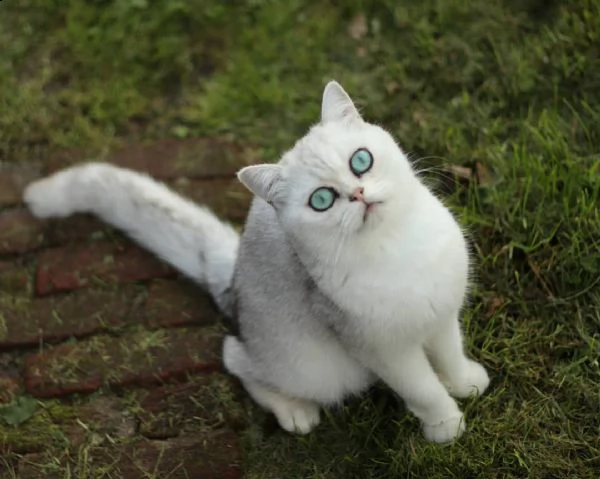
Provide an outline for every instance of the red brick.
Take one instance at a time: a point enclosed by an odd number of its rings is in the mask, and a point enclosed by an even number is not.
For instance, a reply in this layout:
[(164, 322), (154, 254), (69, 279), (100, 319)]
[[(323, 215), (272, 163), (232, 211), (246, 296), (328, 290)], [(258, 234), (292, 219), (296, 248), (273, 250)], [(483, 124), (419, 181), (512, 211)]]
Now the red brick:
[(156, 280), (150, 285), (144, 311), (147, 325), (151, 328), (166, 327), (174, 327), (188, 325), (206, 325), (215, 323), (218, 317), (214, 306), (208, 294), (202, 291), (200, 287), (183, 281), (174, 281)]
[[(249, 148), (244, 148), (234, 142), (223, 139), (207, 138), (183, 140), (167, 139), (147, 144), (133, 144), (93, 160), (98, 161), (104, 161), (139, 171), (146, 172), (155, 178), (164, 179), (181, 177), (196, 178), (205, 178), (219, 176), (232, 176), (241, 167), (256, 162), (258, 158), (257, 154)], [(52, 157), (48, 162), (49, 172), (53, 172), (76, 163), (91, 160), (83, 151), (66, 151)]]
[(14, 182), (12, 175), (0, 171), (0, 206), (12, 205), (20, 203), (20, 192)]
[(220, 369), (221, 336), (213, 329), (205, 328), (148, 331), (142, 330), (115, 338), (107, 335), (94, 336), (73, 344), (64, 344), (27, 358), (25, 368), (25, 387), (28, 392), (38, 397), (53, 397), (71, 394), (92, 392), (103, 386), (122, 387), (132, 385), (148, 386), (172, 379), (182, 379), (189, 373), (205, 371), (214, 371)]
[(131, 444), (106, 450), (106, 459), (112, 461), (114, 473), (128, 479), (146, 479), (150, 477), (167, 477), (171, 479), (237, 479), (241, 478), (240, 459), (240, 449), (238, 437), (232, 430), (219, 430), (197, 434), (172, 438), (165, 441), (141, 441)]
[(73, 408), (73, 418), (61, 424), (61, 428), (68, 439), (72, 448), (79, 448), (87, 443), (92, 442), (99, 437), (103, 438), (108, 435), (113, 441), (134, 436), (136, 432), (136, 418), (128, 409), (124, 399), (113, 396), (101, 396), (93, 398), (86, 404)]
[(31, 291), (31, 276), (27, 267), (17, 262), (0, 261), (0, 291), (1, 291), (10, 295), (29, 295)]
[[(191, 436), (183, 436), (163, 441), (152, 441), (144, 439), (131, 441), (105, 441), (101, 444), (89, 444), (84, 448), (88, 459), (85, 465), (89, 477), (119, 477), (129, 479), (165, 478), (174, 479), (237, 479), (241, 478), (239, 440), (234, 432), (227, 430), (219, 430)], [(76, 450), (71, 454), (66, 454), (55, 451), (22, 455), (19, 462), (18, 475), (19, 479), (46, 479), (63, 478), (66, 470), (76, 470), (81, 460)], [(47, 466), (50, 462), (54, 466), (50, 471)]]
[(248, 189), (243, 186), (236, 178), (218, 178), (210, 180), (192, 180), (184, 178), (169, 183), (173, 188), (181, 194), (199, 204), (207, 206), (219, 217), (235, 222), (243, 222), (246, 218), (252, 196)]
[(140, 288), (129, 286), (116, 291), (82, 290), (65, 296), (29, 299), (25, 298), (10, 297), (2, 299), (2, 314), (0, 318), (0, 350), (26, 346), (41, 346), (48, 342), (56, 342), (72, 337), (80, 337), (99, 331), (105, 331), (125, 324), (144, 293)]
[(146, 437), (163, 439), (169, 437), (174, 437), (184, 433), (192, 434), (196, 431), (204, 431), (225, 426), (236, 429), (244, 426), (244, 412), (239, 401), (239, 387), (227, 376), (220, 374), (212, 374), (192, 378), (190, 382), (166, 385), (149, 391), (143, 391), (139, 393), (139, 411), (137, 415), (140, 422), (139, 432)]
[(50, 220), (45, 223), (44, 240), (44, 246), (59, 246), (68, 243), (92, 238), (97, 239), (104, 238), (113, 234), (116, 230), (107, 225), (98, 219), (90, 215), (77, 214), (70, 217)]
[(20, 379), (15, 375), (11, 375), (4, 373), (0, 373), (0, 406), (11, 403), (22, 387)]
[(0, 254), (15, 253), (21, 253), (39, 247), (43, 241), (43, 224), (32, 216), (26, 209), (17, 209), (10, 211), (5, 211), (0, 214)]
[(40, 168), (36, 165), (32, 164), (14, 164), (0, 163), (0, 207), (11, 206), (16, 205), (21, 203), (21, 193), (24, 186), (39, 176), (39, 172)]
[(168, 277), (175, 274), (172, 269), (154, 257), (148, 252), (132, 244), (126, 243), (122, 244), (109, 242), (91, 242), (87, 244), (78, 244), (46, 250), (41, 252), (39, 256), (35, 282), (36, 294), (41, 295), (62, 291), (67, 291), (91, 285), (95, 280), (109, 284), (132, 282), (155, 278)]

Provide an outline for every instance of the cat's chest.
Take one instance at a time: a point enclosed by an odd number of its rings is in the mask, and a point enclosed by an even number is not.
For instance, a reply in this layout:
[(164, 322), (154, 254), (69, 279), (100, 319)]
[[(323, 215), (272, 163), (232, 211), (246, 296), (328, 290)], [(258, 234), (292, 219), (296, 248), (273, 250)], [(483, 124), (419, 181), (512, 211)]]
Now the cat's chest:
[(365, 321), (407, 325), (412, 322), (423, 324), (447, 317), (457, 312), (463, 300), (467, 282), (467, 255), (458, 247), (454, 248), (450, 247), (447, 255), (417, 245), (413, 250), (406, 248), (401, 250), (385, 247), (381, 248), (381, 254), (361, 254), (355, 251), (340, 259), (336, 268), (331, 268), (328, 274), (324, 274), (321, 286), (332, 300), (340, 306), (350, 315)]

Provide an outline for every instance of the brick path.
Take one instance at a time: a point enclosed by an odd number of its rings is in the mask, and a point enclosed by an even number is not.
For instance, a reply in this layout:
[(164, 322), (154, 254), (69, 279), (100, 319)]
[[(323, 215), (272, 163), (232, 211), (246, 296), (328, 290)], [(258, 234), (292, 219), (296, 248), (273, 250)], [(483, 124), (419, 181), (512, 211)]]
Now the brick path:
[[(22, 186), (33, 178), (82, 159), (80, 152), (65, 152), (48, 160), (43, 169), (35, 165), (0, 167), (0, 406), (26, 394), (41, 400), (34, 416), (16, 428), (0, 423), (0, 458), (0, 478), (4, 468), (12, 467), (21, 479), (63, 477), (66, 470), (110, 471), (107, 477), (142, 478), (236, 478), (241, 476), (238, 433), (244, 422), (238, 387), (222, 371), (219, 354), (223, 327), (209, 298), (165, 265), (112, 229), (90, 217), (80, 216), (58, 221), (38, 222), (19, 204)], [(250, 197), (232, 176), (239, 166), (255, 161), (250, 152), (225, 141), (199, 139), (184, 141), (165, 141), (146, 146), (132, 145), (100, 159), (146, 172), (166, 182), (190, 198), (208, 205), (220, 215), (238, 224), (244, 219)]]

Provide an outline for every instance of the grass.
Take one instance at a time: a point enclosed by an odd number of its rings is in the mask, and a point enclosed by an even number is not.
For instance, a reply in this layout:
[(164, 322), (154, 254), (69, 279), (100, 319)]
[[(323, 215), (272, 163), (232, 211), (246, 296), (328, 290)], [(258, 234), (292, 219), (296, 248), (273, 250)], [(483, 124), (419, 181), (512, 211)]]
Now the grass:
[(90, 157), (125, 141), (222, 134), (258, 147), (264, 160), (273, 161), (318, 117), (321, 88), (330, 77), (339, 80), (355, 98), (366, 118), (384, 125), (424, 168), (447, 164), (481, 168), (489, 179), (456, 189), (446, 200), (470, 232), (477, 274), (464, 324), (470, 352), (487, 366), (493, 379), (488, 395), (465, 403), (469, 430), (459, 442), (443, 447), (424, 443), (416, 422), (384, 387), (329, 413), (323, 425), (306, 438), (291, 437), (271, 427), (273, 422), (254, 407), (249, 409), (250, 425), (243, 439), (248, 478), (555, 477), (593, 478), (600, 469), (600, 163), (600, 1), (484, 0), (373, 1), (243, 0), (230, 1), (72, 0), (5, 1), (0, 4), (0, 161), (33, 161), (62, 148), (83, 148)]

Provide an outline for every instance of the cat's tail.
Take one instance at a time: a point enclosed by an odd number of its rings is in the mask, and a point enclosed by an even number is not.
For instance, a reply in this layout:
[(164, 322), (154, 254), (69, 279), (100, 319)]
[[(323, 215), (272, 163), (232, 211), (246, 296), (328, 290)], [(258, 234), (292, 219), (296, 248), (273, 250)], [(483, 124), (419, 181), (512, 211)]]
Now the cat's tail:
[(230, 225), (221, 221), (208, 209), (188, 201), (147, 175), (103, 163), (88, 163), (66, 169), (28, 185), (24, 192), (24, 200), (33, 214), (38, 218), (65, 217), (75, 213), (91, 213), (123, 231), (133, 239), (195, 281), (207, 288), (224, 313), (231, 315), (232, 302), (229, 296), (240, 236)]

